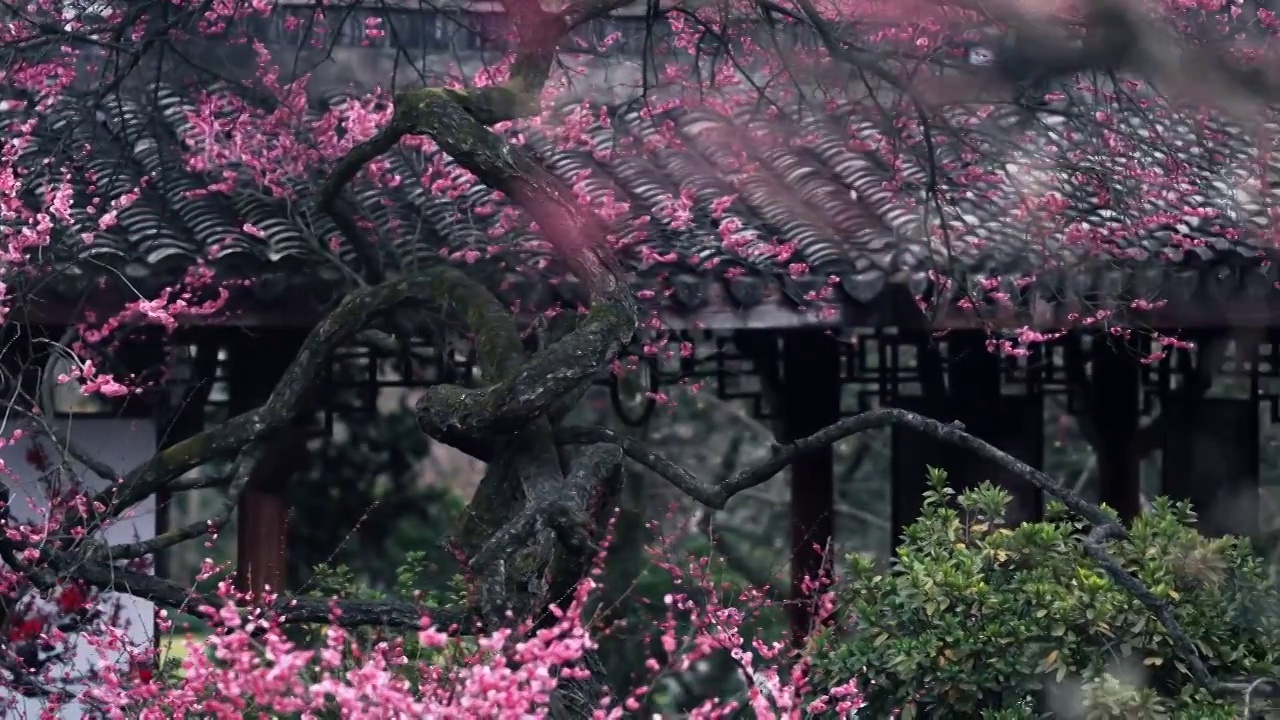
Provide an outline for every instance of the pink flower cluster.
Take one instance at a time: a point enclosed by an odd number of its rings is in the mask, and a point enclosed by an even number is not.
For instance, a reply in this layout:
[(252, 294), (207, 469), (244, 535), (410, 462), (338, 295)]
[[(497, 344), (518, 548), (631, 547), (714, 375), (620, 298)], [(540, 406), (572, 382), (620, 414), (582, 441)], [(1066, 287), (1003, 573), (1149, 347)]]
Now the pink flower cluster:
[[(78, 642), (95, 657), (93, 674), (74, 678), (55, 664), (31, 665), (27, 683), (46, 694), (43, 716), (54, 717), (65, 707), (91, 708), (111, 720), (166, 720), (171, 717), (242, 718), (258, 713), (287, 714), (308, 718), (336, 712), (344, 718), (386, 720), (431, 717), (545, 717), (561, 683), (588, 677), (583, 655), (596, 649), (600, 631), (584, 613), (599, 585), (591, 576), (580, 583), (567, 609), (553, 608), (554, 624), (531, 631), (528, 624), (469, 638), (433, 624), (428, 610), (423, 613), (421, 630), (401, 636), (381, 633), (371, 641), (334, 624), (325, 628), (320, 646), (301, 645), (288, 637), (278, 617), (241, 598), (225, 581), (218, 589), (224, 603), (198, 610), (217, 630), (183, 660), (178, 675), (158, 673), (159, 660), (149, 647), (138, 647), (109, 619), (101, 621), (104, 596), (73, 582), (56, 591), (46, 614), (32, 612), (9, 623), (0, 643), (0, 652), (21, 658), (21, 647), (34, 642), (47, 650)], [(760, 718), (800, 718), (829, 709), (846, 718), (862, 704), (855, 678), (816, 698), (808, 691), (804, 662), (794, 657), (784, 642), (744, 641), (745, 624), (765, 602), (762, 591), (751, 590), (739, 598), (743, 610), (714, 602), (701, 606), (683, 593), (665, 597), (668, 619), (658, 624), (665, 663), (652, 658), (645, 665), (655, 679), (670, 672), (683, 672), (712, 653), (726, 652), (738, 666), (747, 689), (745, 703)], [(641, 708), (653, 685), (641, 685), (626, 697), (603, 696), (591, 717), (601, 720), (629, 717)], [(689, 587), (699, 587), (714, 599), (717, 591), (704, 557), (686, 568), (660, 563)], [(723, 718), (744, 707), (743, 701), (710, 698), (690, 713), (689, 718)], [(676, 628), (679, 615), (693, 623), (682, 636)], [(94, 622), (70, 623), (67, 618), (98, 619)]]

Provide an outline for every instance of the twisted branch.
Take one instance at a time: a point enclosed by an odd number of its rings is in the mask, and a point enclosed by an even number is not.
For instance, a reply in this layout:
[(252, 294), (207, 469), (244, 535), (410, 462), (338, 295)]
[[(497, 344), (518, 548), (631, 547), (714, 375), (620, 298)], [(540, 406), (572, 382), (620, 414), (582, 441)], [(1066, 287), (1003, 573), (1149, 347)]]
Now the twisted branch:
[(259, 408), (242, 414), (160, 451), (111, 486), (96, 495), (94, 501), (105, 507), (104, 516), (115, 516), (165, 487), (188, 471), (217, 459), (234, 456), (251, 443), (261, 442), (282, 430), (303, 411), (306, 401), (332, 350), (367, 325), (374, 317), (408, 304), (413, 304), (443, 315), (455, 314), (460, 304), (468, 310), (479, 304), (473, 300), (489, 296), (487, 290), (460, 270), (442, 265), (415, 276), (393, 280), (352, 292), (310, 333), (267, 401)]

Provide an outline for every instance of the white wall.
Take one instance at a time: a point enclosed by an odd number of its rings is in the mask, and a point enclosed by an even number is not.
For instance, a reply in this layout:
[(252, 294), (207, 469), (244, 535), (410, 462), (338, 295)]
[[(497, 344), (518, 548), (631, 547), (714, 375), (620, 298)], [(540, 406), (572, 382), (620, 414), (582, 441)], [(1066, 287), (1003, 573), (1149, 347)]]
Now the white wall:
[[(74, 444), (122, 472), (132, 469), (154, 454), (156, 447), (155, 423), (149, 419), (97, 419), (75, 418), (58, 422)], [(34, 501), (44, 505), (46, 494), (38, 480), (41, 474), (27, 460), (34, 441), (28, 436), (14, 446), (0, 449), (0, 458), (9, 470), (0, 478), (11, 490), (11, 514), (18, 521), (32, 522), (38, 514)], [(125, 517), (105, 532), (106, 540), (115, 543), (127, 542), (154, 537), (156, 528), (155, 498), (150, 499), (125, 513)], [(117, 594), (111, 598), (120, 608), (121, 624), (126, 626), (131, 640), (141, 645), (150, 644), (154, 629), (154, 608), (152, 603)], [(39, 718), (44, 702), (36, 698), (21, 698), (7, 689), (7, 680), (0, 672), (0, 717), (18, 719)], [(57, 670), (69, 670), (71, 677), (81, 675), (97, 652), (81, 647), (65, 659)], [(72, 462), (78, 475), (91, 487), (100, 488), (107, 482)], [(46, 441), (40, 444), (50, 461), (56, 463), (61, 457), (53, 443)], [(57, 717), (71, 719), (82, 717), (80, 708), (66, 707)]]

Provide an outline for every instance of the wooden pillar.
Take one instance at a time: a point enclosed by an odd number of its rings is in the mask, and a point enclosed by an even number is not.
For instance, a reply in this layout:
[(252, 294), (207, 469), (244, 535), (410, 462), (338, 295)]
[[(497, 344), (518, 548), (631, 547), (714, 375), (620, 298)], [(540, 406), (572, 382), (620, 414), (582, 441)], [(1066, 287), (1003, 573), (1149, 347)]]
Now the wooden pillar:
[[(912, 430), (895, 427), (891, 432), (891, 549), (900, 546), (903, 531), (919, 517), (922, 510), (923, 495), (927, 488), (927, 471), (930, 466), (950, 471), (949, 447)], [(949, 421), (943, 408), (920, 396), (901, 396), (892, 403), (894, 407), (943, 421)]]
[[(284, 591), (286, 585), (288, 500), (287, 491), (290, 477), (306, 460), (306, 423), (299, 422), (266, 442), (238, 508), (236, 588), (242, 592), (251, 592), (256, 599), (268, 588), (274, 592)], [(293, 332), (258, 331), (236, 337), (230, 348), (228, 368), (232, 414), (238, 414), (258, 408), (268, 397), (301, 345), (300, 334)]]
[(1203, 535), (1216, 536), (1229, 534), (1253, 536), (1259, 532), (1259, 479), (1260, 467), (1259, 444), (1259, 412), (1256, 399), (1194, 398), (1168, 398), (1162, 401), (1162, 412), (1166, 422), (1162, 469), (1162, 492), (1173, 499), (1190, 501), (1198, 516), (1197, 527)]
[[(961, 422), (968, 433), (993, 443), (997, 442), (1001, 409), (1002, 391), (1000, 359), (986, 348), (987, 334), (977, 331), (954, 331), (947, 336), (947, 353), (948, 359), (946, 375), (947, 396), (943, 404), (946, 408), (945, 420)], [(976, 487), (988, 479), (985, 466), (977, 457), (958, 448), (948, 447), (948, 471), (952, 487), (959, 493)]]
[[(803, 589), (804, 579), (828, 576), (831, 571), (832, 509), (835, 495), (832, 448), (828, 445), (796, 459), (791, 468), (791, 522), (792, 536), (790, 621), (793, 643), (798, 646), (804, 642), (812, 626), (812, 598)], [(783, 338), (782, 373), (778, 396), (779, 405), (778, 428), (781, 441), (787, 442), (808, 436), (840, 419), (842, 392), (838, 341), (822, 330), (806, 330), (788, 334)]]
[[(1035, 467), (1041, 467), (1043, 459), (1043, 411), (1038, 395), (1005, 395), (1002, 380), (1002, 358), (987, 349), (987, 334), (979, 332), (955, 333), (948, 341), (948, 391), (950, 406), (950, 419), (961, 422), (969, 433), (990, 443)], [(1040, 491), (1024, 479), (1016, 477), (962, 449), (951, 447), (949, 454), (952, 466), (947, 468), (953, 475), (952, 486), (959, 492), (976, 487), (988, 480), (1002, 487), (1012, 495), (1006, 518), (1010, 523), (1033, 522), (1042, 518), (1043, 503)]]
[[(1040, 394), (1004, 395), (1001, 359), (987, 350), (985, 333), (956, 331), (947, 336), (947, 363), (945, 373), (939, 366), (939, 358), (921, 362), (922, 395), (897, 397), (893, 405), (944, 422), (962, 422), (967, 432), (1038, 468), (1043, 465), (1043, 408)], [(1042, 498), (1040, 492), (1024, 480), (1009, 476), (1003, 469), (986, 462), (967, 451), (907, 429), (894, 428), (892, 442), (892, 542), (896, 548), (906, 527), (916, 520), (920, 514), (928, 466), (937, 467), (948, 472), (949, 485), (959, 493), (989, 480), (1005, 488), (1013, 496), (1006, 518), (1013, 523), (1035, 521), (1042, 517)]]
[(1141, 490), (1140, 461), (1133, 449), (1140, 421), (1141, 401), (1141, 384), (1140, 367), (1136, 352), (1120, 337), (1105, 333), (1094, 338), (1091, 354), (1088, 410), (1097, 433), (1096, 445), (1099, 491), (1099, 500), (1117, 511), (1122, 521), (1128, 521), (1141, 513)]
[(284, 591), (287, 584), (288, 490), (290, 475), (305, 461), (306, 435), (304, 428), (288, 428), (267, 445), (251, 476), (250, 482), (239, 508), (240, 515), (237, 531), (237, 555), (236, 588), (259, 597), (268, 589), (274, 592)]

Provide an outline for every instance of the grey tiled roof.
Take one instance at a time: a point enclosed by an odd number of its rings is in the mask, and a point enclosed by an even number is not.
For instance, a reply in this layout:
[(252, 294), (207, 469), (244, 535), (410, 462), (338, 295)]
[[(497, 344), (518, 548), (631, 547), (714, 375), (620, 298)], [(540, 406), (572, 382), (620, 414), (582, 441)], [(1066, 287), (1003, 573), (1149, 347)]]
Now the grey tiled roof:
[[(646, 121), (636, 106), (621, 110), (588, 132), (593, 148), (561, 149), (543, 133), (525, 131), (526, 142), (552, 170), (600, 203), (608, 195), (651, 218), (644, 230), (624, 229), (624, 255), (643, 298), (686, 313), (709, 305), (748, 307), (775, 301), (791, 306), (808, 304), (824, 286), (823, 303), (870, 304), (892, 285), (906, 286), (914, 294), (937, 290), (936, 277), (956, 278), (953, 288), (990, 278), (988, 287), (1014, 294), (1034, 287), (1046, 299), (1079, 293), (1145, 295), (1158, 289), (1173, 269), (1234, 268), (1268, 286), (1273, 279), (1255, 270), (1269, 246), (1274, 166), (1260, 178), (1254, 141), (1242, 130), (1200, 117), (1168, 121), (1133, 108), (1105, 128), (1088, 111), (1028, 123), (1019, 111), (952, 113), (924, 135), (883, 135), (870, 109), (845, 105), (783, 120), (758, 111), (727, 117), (708, 110), (659, 113)], [(88, 245), (77, 239), (84, 228), (67, 229), (67, 241), (39, 259), (56, 267), (41, 291), (75, 297), (89, 280), (109, 284), (124, 279), (140, 293), (171, 282), (196, 263), (209, 262), (225, 276), (253, 277), (260, 301), (303, 290), (330, 298), (346, 280), (329, 259), (326, 240), (338, 234), (330, 219), (311, 210), (308, 199), (321, 177), (298, 179), (293, 200), (244, 189), (233, 195), (199, 194), (211, 179), (186, 170), (181, 155), (187, 100), (175, 91), (162, 90), (146, 102), (112, 106), (87, 119), (77, 107), (57, 108), (26, 155), (34, 168), (41, 158), (84, 145), (94, 149), (75, 160), (113, 198), (149, 178), (138, 201), (120, 214), (119, 223)], [(531, 274), (545, 251), (526, 237), (492, 238), (503, 202), (478, 183), (453, 201), (434, 194), (417, 180), (433, 159), (415, 151), (396, 150), (387, 159), (404, 182), (391, 189), (358, 183), (347, 194), (389, 255), (403, 268), (446, 254), (488, 269), (496, 284), (536, 305), (576, 297), (569, 283), (549, 282), (555, 268)], [(1021, 204), (1055, 194), (1057, 223), (1021, 214)], [(682, 195), (693, 202), (687, 219), (673, 222), (663, 210)], [(680, 141), (673, 147), (657, 129), (668, 122)], [(261, 239), (242, 231), (247, 222), (263, 231)], [(85, 227), (95, 226), (98, 216), (80, 213)], [(86, 173), (77, 173), (81, 191), (88, 193)], [(634, 151), (644, 141), (668, 146)], [(348, 248), (338, 252), (354, 266)]]

